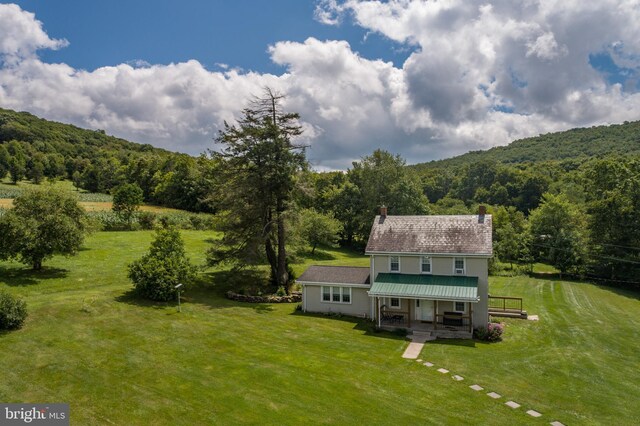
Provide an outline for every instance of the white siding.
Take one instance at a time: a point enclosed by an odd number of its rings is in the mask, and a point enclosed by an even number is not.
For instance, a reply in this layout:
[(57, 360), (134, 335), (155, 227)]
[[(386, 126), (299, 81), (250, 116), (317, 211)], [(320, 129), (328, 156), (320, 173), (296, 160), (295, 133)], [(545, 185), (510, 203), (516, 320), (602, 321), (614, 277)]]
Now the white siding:
[(340, 313), (346, 315), (361, 317), (370, 317), (371, 307), (371, 301), (367, 293), (368, 288), (356, 287), (352, 287), (351, 294), (351, 304), (341, 303), (322, 302), (321, 285), (304, 285), (304, 295), (305, 299), (303, 304), (308, 312), (327, 313)]

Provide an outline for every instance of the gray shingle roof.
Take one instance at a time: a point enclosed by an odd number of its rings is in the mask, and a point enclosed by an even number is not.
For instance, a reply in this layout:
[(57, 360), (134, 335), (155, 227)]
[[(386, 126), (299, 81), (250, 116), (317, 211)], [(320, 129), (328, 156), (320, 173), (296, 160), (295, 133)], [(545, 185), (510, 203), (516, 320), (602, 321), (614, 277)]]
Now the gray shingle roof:
[(365, 253), (378, 252), (403, 253), (444, 254), (453, 254), (492, 255), (492, 215), (434, 215), (430, 216), (376, 216), (371, 231)]
[(312, 265), (297, 279), (298, 282), (317, 283), (357, 284), (365, 285), (370, 283), (369, 279), (370, 271), (368, 267), (329, 266), (324, 266)]

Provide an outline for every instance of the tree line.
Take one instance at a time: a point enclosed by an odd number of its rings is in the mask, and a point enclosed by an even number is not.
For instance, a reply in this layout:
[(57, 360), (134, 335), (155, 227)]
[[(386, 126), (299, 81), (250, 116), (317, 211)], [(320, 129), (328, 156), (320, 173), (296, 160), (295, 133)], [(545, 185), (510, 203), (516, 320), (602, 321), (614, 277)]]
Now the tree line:
[[(487, 205), (494, 216), (494, 259), (526, 267), (537, 260), (555, 265), (561, 272), (595, 276), (611, 280), (635, 282), (640, 264), (640, 155), (619, 156), (616, 152), (586, 158), (585, 153), (604, 153), (601, 141), (591, 147), (586, 142), (595, 135), (613, 144), (617, 136), (622, 142), (615, 148), (636, 152), (638, 123), (601, 128), (541, 136), (550, 146), (535, 144), (531, 140), (517, 141), (514, 153), (507, 148), (489, 150), (491, 156), (473, 152), (455, 159), (410, 166), (399, 156), (380, 149), (353, 163), (348, 170), (322, 173), (311, 171), (305, 157), (305, 147), (296, 143), (301, 131), (297, 114), (284, 111), (280, 95), (269, 90), (242, 113), (242, 118), (234, 125), (227, 124), (216, 140), (222, 150), (195, 158), (137, 145), (133, 148), (102, 133), (74, 128), (85, 138), (81, 144), (73, 131), (49, 140), (26, 125), (16, 131), (13, 121), (0, 121), (0, 175), (20, 176), (15, 164), (25, 164), (25, 175), (33, 180), (41, 169), (43, 177), (72, 179), (77, 186), (95, 192), (109, 192), (126, 183), (138, 185), (145, 201), (192, 211), (216, 212), (225, 237), (208, 252), (209, 263), (229, 262), (236, 266), (269, 263), (273, 284), (286, 289), (291, 281), (290, 263), (300, 242), (312, 246), (337, 243), (356, 248), (366, 244), (371, 224), (381, 205), (387, 205), (390, 214), (474, 214), (479, 204)], [(569, 135), (566, 143), (579, 143), (579, 158), (548, 159), (564, 136)], [(545, 161), (514, 161), (515, 156), (534, 151)], [(80, 147), (69, 148), (69, 135), (74, 135)]]

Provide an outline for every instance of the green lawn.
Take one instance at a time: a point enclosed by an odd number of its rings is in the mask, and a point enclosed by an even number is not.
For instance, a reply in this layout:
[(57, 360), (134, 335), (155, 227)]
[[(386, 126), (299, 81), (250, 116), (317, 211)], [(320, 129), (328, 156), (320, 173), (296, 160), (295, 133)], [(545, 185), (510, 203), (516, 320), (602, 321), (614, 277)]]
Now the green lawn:
[[(0, 402), (69, 402), (72, 424), (299, 424), (303, 423), (436, 424), (546, 424), (555, 419), (567, 424), (604, 423), (629, 424), (640, 416), (640, 409), (632, 402), (640, 398), (637, 349), (640, 308), (638, 297), (586, 284), (517, 277), (491, 279), (491, 294), (524, 295), (527, 311), (540, 315), (541, 322), (509, 321), (504, 342), (489, 345), (464, 341), (428, 343), (422, 357), (465, 377), (462, 383), (401, 356), (407, 344), (404, 339), (385, 333), (374, 333), (368, 323), (350, 319), (297, 314), (293, 305), (251, 305), (231, 302), (219, 296), (227, 287), (228, 272), (206, 271), (201, 285), (188, 293), (180, 315), (174, 305), (140, 303), (130, 297), (125, 265), (148, 249), (151, 232), (94, 233), (88, 240), (86, 249), (74, 258), (54, 258), (43, 272), (35, 275), (16, 263), (0, 262), (0, 287), (26, 299), (30, 315), (23, 329), (0, 335), (0, 357), (3, 366), (0, 384)], [(294, 268), (298, 274), (310, 263), (368, 265), (368, 259), (347, 251), (324, 251)], [(192, 260), (201, 264), (211, 233), (186, 230), (183, 234)], [(475, 382), (506, 397), (496, 401), (467, 387)], [(545, 415), (539, 419), (529, 418), (522, 409), (535, 408)], [(503, 404), (509, 397), (524, 406), (514, 411)]]

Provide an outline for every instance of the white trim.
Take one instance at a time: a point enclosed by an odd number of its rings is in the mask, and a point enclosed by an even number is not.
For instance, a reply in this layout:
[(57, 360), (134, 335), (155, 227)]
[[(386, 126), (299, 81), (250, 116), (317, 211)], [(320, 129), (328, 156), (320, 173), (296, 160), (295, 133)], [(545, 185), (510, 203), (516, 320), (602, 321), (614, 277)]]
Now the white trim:
[(396, 252), (374, 251), (366, 251), (364, 255), (388, 255), (411, 256), (422, 256), (424, 255), (434, 257), (449, 257), (453, 256), (458, 257), (472, 257), (489, 258), (493, 256), (493, 253), (439, 253), (417, 252)]
[[(479, 296), (475, 299), (462, 299), (458, 297), (457, 298), (435, 297), (419, 297), (419, 299), (424, 300), (449, 301), (458, 301), (468, 303), (477, 303), (481, 300)], [(398, 298), (407, 298), (406, 294), (401, 296), (387, 293), (371, 293), (369, 290), (367, 293), (369, 297)], [(416, 297), (410, 297), (414, 299)]]
[(353, 284), (345, 283), (323, 282), (315, 282), (297, 281), (297, 283), (304, 287), (305, 286), (339, 286), (344, 287), (365, 288), (369, 288), (372, 286), (369, 284)]
[[(453, 301), (453, 306), (452, 311), (455, 312), (463, 313), (467, 313), (467, 303), (463, 301), (459, 301)], [(460, 310), (456, 309), (456, 303), (463, 303), (464, 307), (463, 310)]]
[[(466, 262), (467, 264), (465, 257), (459, 256), (455, 256), (457, 257), (453, 257), (453, 275), (466, 275)], [(456, 272), (460, 270), (460, 268), (456, 268), (456, 260), (459, 260), (457, 259), (462, 259), (463, 263), (463, 267), (460, 272)]]
[[(388, 258), (388, 267), (389, 273), (401, 273), (401, 256), (397, 255), (390, 255)], [(396, 257), (398, 260), (398, 269), (399, 270), (395, 271), (391, 269), (392, 260), (391, 262), (392, 257)]]
[[(389, 309), (399, 310), (402, 309), (402, 298), (398, 297), (388, 297), (388, 305)], [(398, 301), (398, 306), (393, 306), (391, 302), (392, 299), (397, 299)]]
[[(336, 304), (351, 305), (353, 302), (353, 293), (351, 287), (336, 286), (330, 285), (321, 286), (320, 293), (320, 303), (331, 304)], [(344, 294), (343, 289), (349, 289), (349, 302), (343, 302)], [(329, 300), (324, 300), (324, 288), (326, 287), (330, 289), (329, 294)], [(338, 301), (334, 301), (334, 289), (340, 289), (338, 293), (340, 300)]]
[[(433, 271), (433, 266), (432, 257), (423, 255), (424, 256), (420, 256), (420, 262), (419, 260), (420, 270), (420, 274), (432, 275)], [(428, 259), (429, 260), (428, 265), (429, 263), (429, 271), (427, 272), (423, 271), (422, 268), (424, 259)]]
[(307, 295), (306, 287), (303, 286), (302, 289), (302, 294), (303, 308), (303, 312), (307, 312)]

